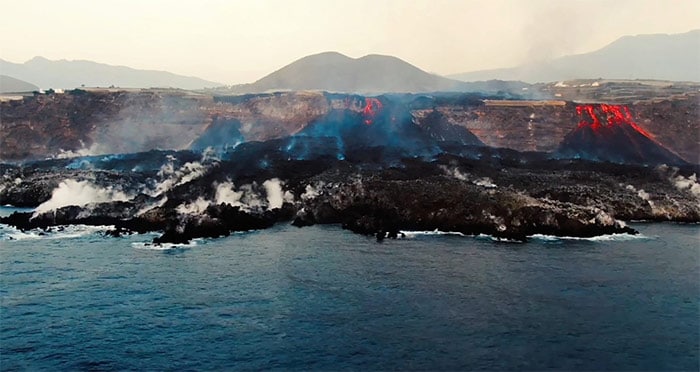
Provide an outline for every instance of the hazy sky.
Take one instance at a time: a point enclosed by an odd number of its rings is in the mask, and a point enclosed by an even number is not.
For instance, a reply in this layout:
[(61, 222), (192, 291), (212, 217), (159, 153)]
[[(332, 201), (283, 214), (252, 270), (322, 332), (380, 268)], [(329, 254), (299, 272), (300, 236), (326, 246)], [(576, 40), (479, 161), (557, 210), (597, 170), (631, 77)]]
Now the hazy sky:
[(445, 74), (512, 66), (530, 60), (595, 50), (624, 35), (651, 33), (678, 33), (700, 28), (700, 0), (590, 0), (586, 1), (544, 0), (426, 0), (317, 0), (178, 1), (172, 0), (92, 0), (80, 1), (60, 0), (44, 1), (0, 0), (0, 58), (14, 62), (23, 62), (38, 55), (51, 59), (82, 59), (137, 68), (165, 70), (180, 74), (196, 76), (227, 84), (251, 82), (305, 55), (326, 51), (337, 51), (354, 58), (373, 53), (394, 55), (430, 72)]

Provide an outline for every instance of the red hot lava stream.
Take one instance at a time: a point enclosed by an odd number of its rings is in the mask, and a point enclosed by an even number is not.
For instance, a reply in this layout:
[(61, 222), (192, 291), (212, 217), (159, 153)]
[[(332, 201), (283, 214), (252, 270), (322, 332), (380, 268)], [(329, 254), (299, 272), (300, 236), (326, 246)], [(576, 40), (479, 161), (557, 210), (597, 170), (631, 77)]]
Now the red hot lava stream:
[[(582, 128), (589, 126), (594, 132), (599, 133), (600, 129), (604, 127), (608, 127), (628, 125), (641, 134), (650, 139), (654, 140), (653, 136), (645, 130), (640, 127), (634, 122), (631, 114), (627, 106), (623, 105), (597, 104), (588, 104), (584, 105), (578, 105), (576, 108), (577, 113), (581, 119), (577, 128)], [(605, 126), (598, 117), (605, 117), (607, 122)], [(585, 114), (589, 116), (592, 122), (586, 121)]]
[(382, 103), (376, 98), (365, 98), (366, 105), (363, 110), (364, 122), (366, 125), (370, 125), (374, 122), (374, 118), (376, 115), (383, 107)]

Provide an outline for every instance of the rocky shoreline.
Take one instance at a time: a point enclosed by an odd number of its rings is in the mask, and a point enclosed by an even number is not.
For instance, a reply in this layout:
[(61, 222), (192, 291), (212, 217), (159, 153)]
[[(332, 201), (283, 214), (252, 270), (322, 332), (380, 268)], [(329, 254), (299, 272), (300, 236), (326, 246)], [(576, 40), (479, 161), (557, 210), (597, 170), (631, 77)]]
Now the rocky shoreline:
[[(239, 147), (225, 160), (220, 158), (191, 161), (196, 155), (190, 152), (148, 152), (135, 157), (142, 166), (140, 171), (121, 172), (119, 164), (137, 169), (134, 158), (113, 161), (107, 165), (96, 162), (85, 169), (66, 169), (66, 160), (53, 160), (22, 166), (4, 166), (0, 191), (0, 203), (37, 207), (38, 213), (17, 213), (0, 219), (4, 223), (23, 230), (73, 224), (113, 225), (112, 237), (129, 233), (162, 232), (153, 243), (185, 243), (195, 238), (227, 236), (233, 232), (268, 228), (278, 223), (291, 223), (299, 227), (317, 224), (338, 224), (356, 233), (376, 236), (379, 240), (398, 236), (402, 230), (458, 232), (467, 235), (487, 234), (499, 239), (522, 241), (535, 234), (581, 237), (620, 233), (637, 233), (621, 221), (638, 220), (700, 222), (700, 197), (696, 180), (697, 166), (678, 167), (631, 165), (548, 159), (543, 154), (530, 154), (481, 147), (461, 148), (471, 157), (444, 153), (431, 159), (397, 157), (375, 162), (365, 161), (373, 149), (363, 148), (347, 152), (347, 159), (321, 158), (309, 160), (289, 159), (280, 142), (269, 141)], [(59, 197), (76, 198), (72, 193), (93, 194), (97, 197), (75, 205), (57, 203)]]

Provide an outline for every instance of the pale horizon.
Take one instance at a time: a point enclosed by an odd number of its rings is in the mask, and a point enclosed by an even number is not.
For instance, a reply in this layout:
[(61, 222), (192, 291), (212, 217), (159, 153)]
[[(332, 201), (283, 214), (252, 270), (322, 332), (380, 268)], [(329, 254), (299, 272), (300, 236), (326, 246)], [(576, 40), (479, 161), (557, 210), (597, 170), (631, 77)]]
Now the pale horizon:
[(4, 22), (0, 24), (0, 58), (15, 63), (22, 63), (37, 56), (53, 60), (85, 60), (140, 69), (157, 70), (201, 78), (224, 84), (250, 83), (300, 58), (313, 54), (334, 51), (355, 59), (370, 54), (392, 55), (431, 73), (443, 75), (479, 70), (509, 67), (540, 59), (547, 59), (597, 50), (625, 35), (683, 33), (700, 28), (700, 1), (577, 1), (563, 2), (547, 0), (521, 2), (511, 1), (355, 1), (348, 3), (309, 0), (296, 2), (266, 1), (233, 4), (223, 1), (210, 0), (198, 2), (178, 2), (152, 1), (144, 4), (134, 1), (92, 3), (87, 1), (35, 2), (31, 4), (4, 2)]

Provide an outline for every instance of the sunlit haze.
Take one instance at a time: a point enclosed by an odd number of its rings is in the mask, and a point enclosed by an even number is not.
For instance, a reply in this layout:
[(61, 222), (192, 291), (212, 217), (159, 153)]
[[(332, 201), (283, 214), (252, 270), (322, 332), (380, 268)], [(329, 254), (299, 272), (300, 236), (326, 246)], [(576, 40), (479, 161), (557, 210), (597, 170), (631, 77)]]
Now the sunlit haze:
[(381, 0), (321, 1), (142, 1), (2, 1), (3, 20), (0, 24), (0, 58), (13, 62), (23, 62), (37, 55), (52, 59), (80, 59), (144, 69), (164, 70), (229, 84), (251, 82), (303, 56), (326, 51), (337, 51), (354, 58), (374, 53), (396, 56), (427, 71), (443, 74), (512, 66), (528, 61), (596, 50), (624, 35), (655, 33), (679, 33), (700, 28), (700, 1), (648, 1), (626, 0), (560, 1), (552, 0), (514, 1)]

